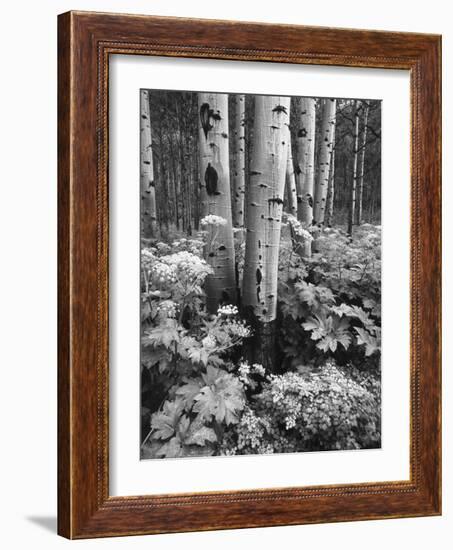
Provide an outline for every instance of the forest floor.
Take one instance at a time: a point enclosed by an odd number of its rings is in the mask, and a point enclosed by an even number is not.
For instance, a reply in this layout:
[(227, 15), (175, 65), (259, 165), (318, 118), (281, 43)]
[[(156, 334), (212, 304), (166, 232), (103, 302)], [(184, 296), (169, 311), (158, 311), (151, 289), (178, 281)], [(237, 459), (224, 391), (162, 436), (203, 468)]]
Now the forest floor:
[[(215, 314), (207, 314), (205, 307), (205, 282), (211, 270), (203, 258), (204, 232), (191, 236), (171, 231), (166, 239), (142, 242), (142, 366), (142, 458), (151, 458), (293, 452), (377, 448), (381, 441), (380, 343), (381, 301), (381, 229), (379, 225), (363, 224), (354, 228), (352, 241), (342, 227), (326, 228), (316, 243), (316, 251), (310, 259), (300, 257), (294, 250), (289, 228), (283, 228), (280, 245), (276, 331), (277, 362), (271, 372), (261, 365), (247, 360), (245, 350), (252, 331), (241, 311), (240, 305), (221, 305)], [(236, 233), (235, 246), (239, 289), (241, 285), (244, 259), (244, 239)]]

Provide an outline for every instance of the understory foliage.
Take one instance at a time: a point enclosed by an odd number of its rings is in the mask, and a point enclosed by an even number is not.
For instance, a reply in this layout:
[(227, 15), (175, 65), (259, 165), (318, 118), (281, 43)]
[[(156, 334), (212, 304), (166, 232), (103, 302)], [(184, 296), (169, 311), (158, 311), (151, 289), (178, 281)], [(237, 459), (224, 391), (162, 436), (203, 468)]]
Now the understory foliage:
[[(195, 238), (170, 238), (171, 244), (149, 240), (143, 243), (141, 272), (142, 328), (142, 458), (153, 458), (371, 448), (380, 446), (380, 347), (381, 323), (380, 300), (380, 226), (364, 224), (356, 228), (352, 242), (343, 228), (325, 229), (318, 239), (319, 252), (304, 260), (294, 251), (289, 225), (284, 228), (280, 248), (278, 295), (278, 367), (275, 373), (266, 372), (262, 365), (247, 362), (244, 350), (252, 331), (241, 317), (239, 307), (222, 304), (214, 315), (206, 312), (204, 285), (212, 270), (202, 257), (206, 233), (202, 230)], [(238, 277), (242, 277), (243, 238), (236, 234)]]

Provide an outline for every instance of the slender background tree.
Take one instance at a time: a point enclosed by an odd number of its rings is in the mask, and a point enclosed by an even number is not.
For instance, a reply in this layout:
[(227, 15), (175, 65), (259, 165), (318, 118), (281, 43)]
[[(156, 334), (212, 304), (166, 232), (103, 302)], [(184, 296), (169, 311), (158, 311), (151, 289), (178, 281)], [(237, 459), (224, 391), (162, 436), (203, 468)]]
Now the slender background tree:
[(351, 184), (348, 225), (348, 235), (352, 238), (356, 204), (356, 193), (358, 169), (358, 158), (359, 136), (359, 102), (355, 100), (354, 109), (354, 133), (353, 137), (354, 141), (353, 156), (353, 170)]
[(316, 178), (314, 196), (313, 219), (313, 223), (321, 228), (324, 223), (331, 162), (335, 133), (336, 111), (336, 100), (330, 98), (322, 100), (321, 119), (321, 123), (319, 141)]
[(316, 112), (316, 100), (313, 98), (299, 98), (296, 124), (297, 132), (297, 165), (296, 163), (297, 185), (298, 218), (302, 223), (311, 224), (313, 219), (313, 195), (315, 168), (315, 134)]
[(287, 156), (286, 177), (286, 189), (287, 197), (288, 213), (289, 213), (297, 218), (297, 194), (295, 172), (293, 160), (292, 147), (291, 135), (289, 131), (288, 136), (288, 152)]
[(233, 125), (231, 142), (232, 146), (231, 165), (231, 182), (233, 202), (233, 226), (237, 228), (244, 228), (244, 207), (245, 185), (245, 95), (235, 94), (231, 96), (233, 115)]
[(358, 176), (357, 189), (356, 220), (356, 225), (360, 225), (362, 222), (363, 191), (364, 178), (365, 157), (367, 142), (367, 131), (369, 108), (368, 103), (364, 102), (363, 104), (364, 108), (363, 123), (362, 138), (362, 142), (360, 152), (359, 172)]
[(140, 145), (141, 149), (140, 162), (141, 194), (141, 222), (142, 236), (146, 238), (153, 238), (156, 234), (156, 205), (154, 175), (152, 139), (150, 110), (149, 95), (148, 90), (140, 90), (140, 106), (141, 110), (140, 117)]

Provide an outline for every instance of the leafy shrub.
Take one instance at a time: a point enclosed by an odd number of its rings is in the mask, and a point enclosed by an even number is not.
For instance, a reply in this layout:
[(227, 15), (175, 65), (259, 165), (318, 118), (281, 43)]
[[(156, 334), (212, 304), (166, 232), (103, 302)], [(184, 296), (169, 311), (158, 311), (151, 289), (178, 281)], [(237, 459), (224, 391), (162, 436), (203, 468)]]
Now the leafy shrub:
[(245, 403), (245, 398), (243, 386), (236, 376), (215, 367), (208, 366), (205, 372), (196, 377), (184, 378), (182, 384), (174, 393), (174, 400), (164, 402), (161, 410), (155, 413), (151, 419), (151, 430), (149, 438), (142, 447), (142, 454), (143, 458), (152, 457), (175, 457), (197, 455), (209, 455), (214, 453), (216, 444), (223, 431), (224, 427), (237, 423), (239, 419), (239, 413), (243, 410)]
[(370, 448), (380, 446), (380, 385), (376, 379), (368, 380), (368, 388), (359, 382), (363, 374), (357, 374), (355, 379), (332, 363), (327, 363), (323, 368), (304, 373), (288, 372), (282, 375), (270, 375), (261, 392), (256, 395), (252, 403), (245, 409), (240, 421), (227, 435), (223, 446), (225, 454), (241, 454)]
[(340, 229), (328, 229), (317, 239), (322, 251), (304, 262), (296, 255), (283, 248), (281, 252), (281, 264), (285, 266), (279, 272), (279, 303), (281, 318), (281, 338), (284, 355), (286, 359), (285, 368), (301, 365), (322, 363), (326, 357), (332, 357), (341, 364), (353, 363), (356, 367), (378, 369), (380, 360), (380, 339), (381, 335), (380, 320), (380, 228), (366, 224), (358, 228), (354, 242)]
[[(209, 265), (199, 256), (199, 246), (188, 241), (183, 243), (187, 249), (174, 252), (172, 248), (160, 245), (152, 249), (144, 248), (142, 254), (142, 368), (148, 381), (147, 388), (160, 387), (159, 395), (153, 394), (153, 401), (161, 403), (155, 411), (149, 406), (142, 407), (142, 423), (148, 426), (148, 435), (142, 449), (142, 457), (178, 457), (213, 453), (217, 439), (223, 428), (238, 421), (238, 415), (245, 403), (244, 386), (237, 377), (229, 372), (235, 368), (232, 360), (235, 351), (250, 334), (249, 329), (239, 317), (237, 308), (229, 305), (220, 306), (216, 315), (207, 314), (204, 307), (203, 281), (211, 272)], [(177, 241), (177, 246), (181, 246), (181, 241)]]

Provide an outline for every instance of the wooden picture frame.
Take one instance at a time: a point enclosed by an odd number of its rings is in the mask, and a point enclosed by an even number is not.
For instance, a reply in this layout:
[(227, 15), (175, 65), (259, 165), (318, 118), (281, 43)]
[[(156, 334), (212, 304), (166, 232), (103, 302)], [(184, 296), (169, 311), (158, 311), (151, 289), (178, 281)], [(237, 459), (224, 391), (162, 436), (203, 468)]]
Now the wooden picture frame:
[[(58, 533), (69, 538), (80, 538), (298, 524), (437, 515), (441, 513), (441, 337), (440, 326), (441, 290), (441, 75), (441, 38), (435, 35), (217, 21), (79, 12), (70, 12), (59, 16), (58, 191), (59, 312), (58, 381)], [(206, 58), (410, 70), (411, 120), (411, 242), (410, 481), (342, 485), (127, 497), (109, 497), (109, 456), (108, 392), (109, 382), (108, 171), (108, 106), (109, 58), (110, 54)]]

